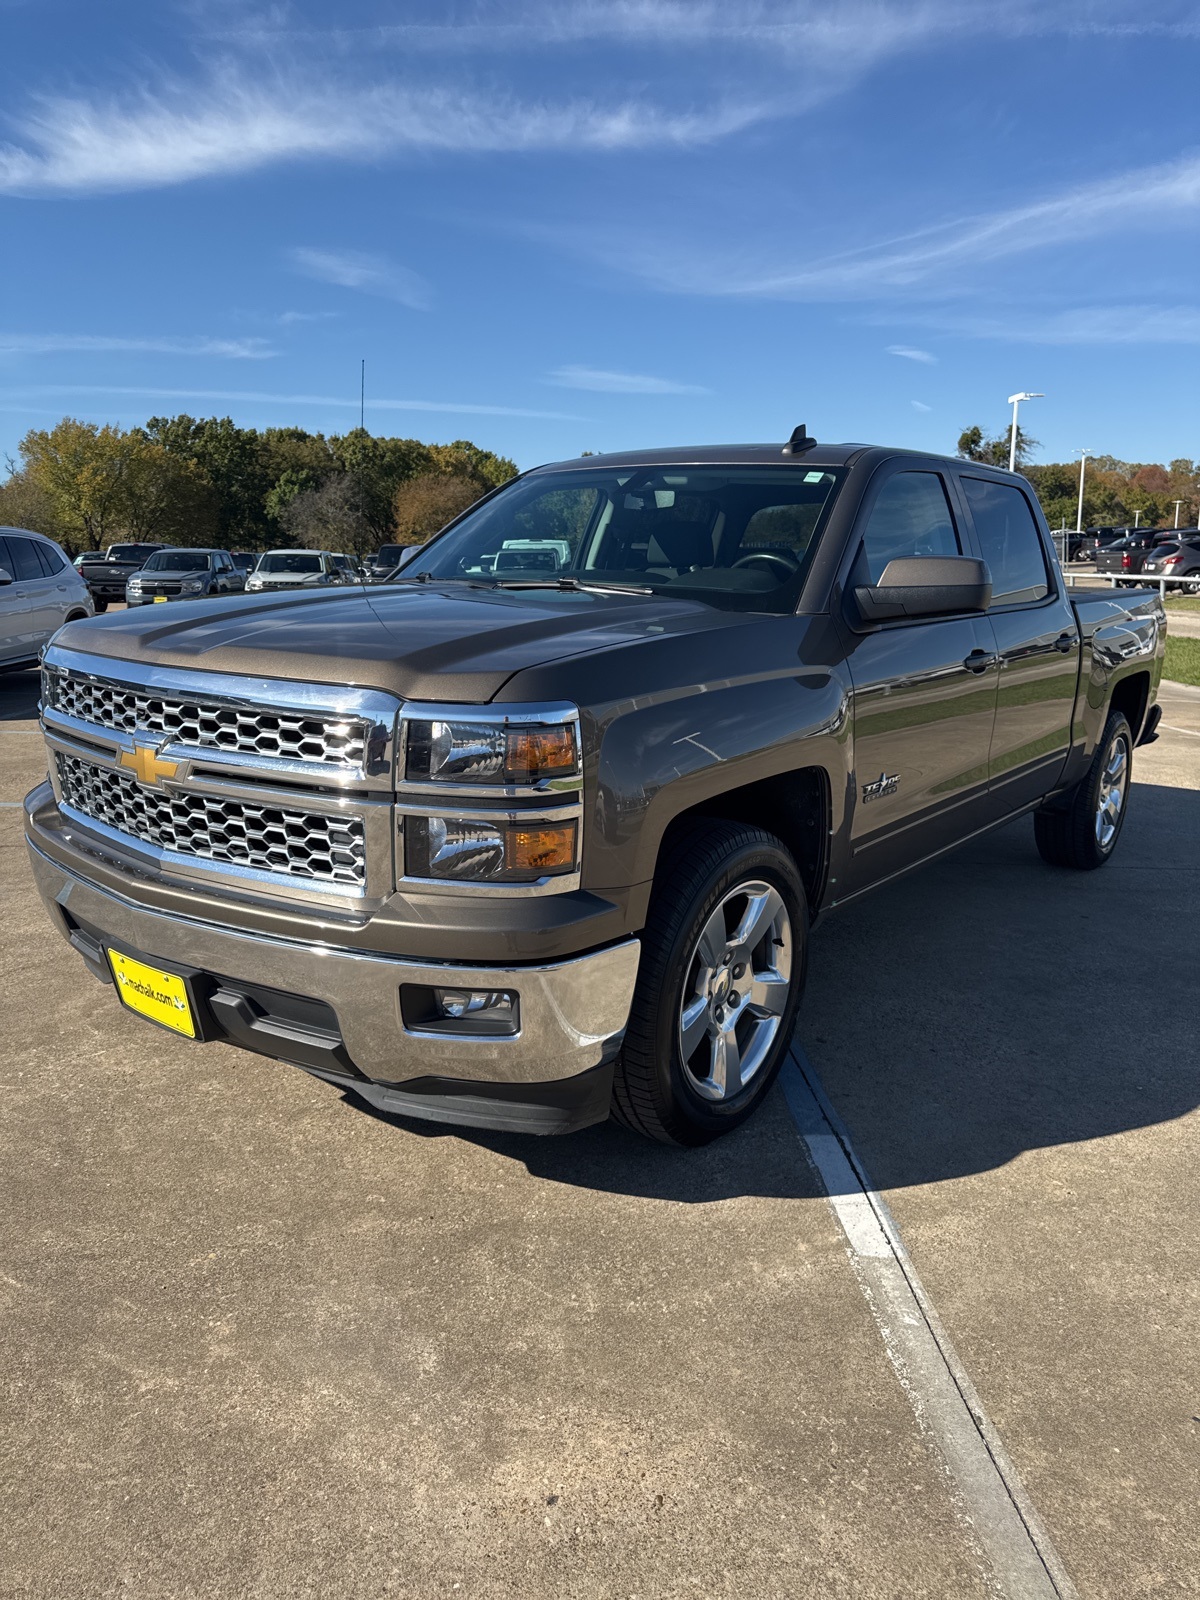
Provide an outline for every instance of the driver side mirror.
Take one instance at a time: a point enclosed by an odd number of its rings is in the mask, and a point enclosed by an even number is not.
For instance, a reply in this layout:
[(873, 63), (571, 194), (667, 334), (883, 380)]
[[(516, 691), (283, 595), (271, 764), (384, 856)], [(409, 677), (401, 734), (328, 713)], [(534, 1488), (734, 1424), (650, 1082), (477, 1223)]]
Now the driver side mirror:
[(969, 556), (898, 557), (889, 562), (877, 584), (855, 586), (852, 592), (861, 622), (871, 624), (903, 617), (915, 618), (986, 611), (991, 603), (992, 585), (990, 572), (985, 562)]
[(9, 585), (14, 581), (10, 572), (5, 567), (0, 567), (0, 586), (5, 586)]

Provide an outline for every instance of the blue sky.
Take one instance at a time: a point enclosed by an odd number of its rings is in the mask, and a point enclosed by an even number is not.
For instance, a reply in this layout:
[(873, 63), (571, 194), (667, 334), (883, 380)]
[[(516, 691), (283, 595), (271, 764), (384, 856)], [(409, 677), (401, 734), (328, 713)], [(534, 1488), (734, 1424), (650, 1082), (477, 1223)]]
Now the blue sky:
[(817, 435), (950, 450), (963, 425), (1004, 426), (1011, 391), (1046, 391), (1022, 415), (1049, 460), (1087, 449), (1145, 460), (1200, 456), (1200, 4), (952, 0), (581, 0), (454, 3), (76, 3), (0, 0), (5, 43), (0, 104), (0, 452), (65, 413), (126, 424), (175, 410), (340, 432), (357, 421), (359, 358), (367, 359), (367, 426), (436, 440), (469, 437), (529, 465), (591, 449), (783, 437), (801, 420)]

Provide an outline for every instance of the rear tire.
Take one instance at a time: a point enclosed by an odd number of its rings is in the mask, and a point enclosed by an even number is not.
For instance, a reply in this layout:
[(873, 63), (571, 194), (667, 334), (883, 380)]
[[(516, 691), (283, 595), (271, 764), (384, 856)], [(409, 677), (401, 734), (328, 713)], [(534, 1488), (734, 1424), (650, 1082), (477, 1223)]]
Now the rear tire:
[(629, 1021), (614, 1080), (613, 1114), (624, 1126), (661, 1143), (700, 1146), (744, 1123), (765, 1097), (787, 1053), (803, 988), (807, 964), (808, 914), (804, 891), (794, 859), (777, 838), (757, 826), (704, 819), (677, 836), (660, 866), (642, 939), (642, 955)]
[(1104, 865), (1114, 853), (1126, 816), (1134, 739), (1125, 714), (1114, 710), (1109, 716), (1087, 775), (1058, 808), (1034, 813), (1035, 838), (1039, 852), (1048, 864), (1080, 870), (1093, 870)]
[(106, 599), (94, 599), (93, 604), (95, 614), (101, 614), (106, 611), (109, 603)]

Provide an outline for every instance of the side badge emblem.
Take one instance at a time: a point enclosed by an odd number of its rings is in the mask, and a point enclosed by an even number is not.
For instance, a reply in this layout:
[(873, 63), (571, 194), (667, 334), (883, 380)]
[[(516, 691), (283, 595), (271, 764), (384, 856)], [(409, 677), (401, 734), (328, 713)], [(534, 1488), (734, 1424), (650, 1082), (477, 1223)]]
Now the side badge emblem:
[(862, 799), (864, 804), (895, 794), (898, 790), (900, 779), (900, 774), (890, 775), (881, 772), (879, 778), (862, 786)]

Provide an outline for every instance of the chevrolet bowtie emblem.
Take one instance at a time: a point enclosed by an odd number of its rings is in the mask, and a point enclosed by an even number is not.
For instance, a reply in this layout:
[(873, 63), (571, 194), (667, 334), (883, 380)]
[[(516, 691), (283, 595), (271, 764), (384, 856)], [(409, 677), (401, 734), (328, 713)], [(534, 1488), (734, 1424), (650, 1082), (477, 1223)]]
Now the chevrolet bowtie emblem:
[(157, 785), (161, 780), (175, 777), (179, 769), (179, 763), (161, 758), (155, 746), (136, 742), (133, 750), (121, 752), (119, 765), (133, 771), (143, 785)]

